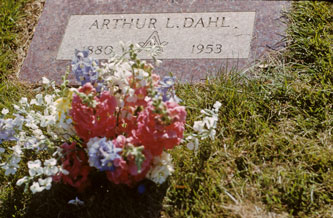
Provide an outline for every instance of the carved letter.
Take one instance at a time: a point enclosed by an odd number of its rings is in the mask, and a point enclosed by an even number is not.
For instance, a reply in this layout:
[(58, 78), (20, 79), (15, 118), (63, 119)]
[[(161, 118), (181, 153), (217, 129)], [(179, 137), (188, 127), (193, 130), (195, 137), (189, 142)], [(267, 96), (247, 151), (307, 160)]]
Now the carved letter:
[(148, 28), (152, 28), (150, 27), (152, 24), (154, 30), (155, 29), (156, 29), (155, 25), (157, 21), (157, 19), (155, 18), (150, 18), (150, 22), (148, 26)]
[(115, 25), (113, 29), (117, 29), (117, 26), (119, 21), (123, 19), (112, 19), (115, 21)]
[[(187, 28), (193, 27), (192, 26), (194, 22), (194, 19), (189, 17), (186, 17), (184, 21), (184, 26), (182, 27)], [(190, 21), (189, 25), (185, 25), (188, 23), (186, 23), (189, 19)]]
[(226, 17), (222, 17), (222, 23), (221, 27), (231, 27), (228, 25), (229, 26), (224, 26), (225, 18)]
[(141, 29), (144, 28), (146, 22), (146, 18), (145, 18), (143, 23), (140, 28), (139, 25), (140, 18), (137, 18), (136, 23), (136, 27), (137, 29)]
[(204, 19), (200, 18), (194, 27), (195, 29), (199, 24), (202, 25), (203, 29), (205, 27), (204, 24), (203, 20)]
[(101, 30), (102, 28), (103, 30), (105, 25), (107, 30), (108, 28), (109, 30), (109, 26), (108, 26), (110, 23), (110, 19), (104, 19), (102, 26)]
[(173, 26), (169, 26), (169, 24), (170, 18), (167, 18), (167, 23), (166, 28), (174, 28), (174, 24)]
[(215, 26), (216, 28), (219, 20), (219, 16), (218, 18), (217, 16), (215, 21), (212, 20), (212, 17), (209, 17), (208, 27), (210, 27), (211, 24), (215, 24)]
[(129, 28), (131, 28), (133, 23), (133, 17), (130, 22), (126, 23), (126, 19), (124, 19), (123, 23), (123, 27), (124, 29), (125, 25), (129, 25)]
[(91, 28), (95, 26), (97, 30), (98, 28), (99, 30), (98, 24), (98, 20), (94, 20), (96, 21), (89, 27), (89, 29), (93, 29)]

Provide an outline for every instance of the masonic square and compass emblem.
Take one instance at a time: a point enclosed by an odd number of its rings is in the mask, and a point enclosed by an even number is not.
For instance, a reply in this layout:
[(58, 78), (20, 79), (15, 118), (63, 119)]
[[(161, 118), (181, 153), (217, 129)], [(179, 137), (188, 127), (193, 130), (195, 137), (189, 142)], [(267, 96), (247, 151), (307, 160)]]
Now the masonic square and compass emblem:
[(162, 47), (167, 45), (169, 43), (165, 41), (161, 42), (159, 35), (157, 31), (154, 31), (148, 38), (145, 42), (139, 42), (138, 44), (143, 48), (150, 48), (154, 46), (160, 46), (160, 52), (163, 52), (163, 48)]

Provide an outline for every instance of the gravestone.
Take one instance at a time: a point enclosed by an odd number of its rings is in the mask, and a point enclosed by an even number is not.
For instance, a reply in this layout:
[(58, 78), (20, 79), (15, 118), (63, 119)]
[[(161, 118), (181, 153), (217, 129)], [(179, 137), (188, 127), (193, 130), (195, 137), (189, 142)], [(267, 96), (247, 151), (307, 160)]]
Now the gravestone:
[[(157, 58), (163, 62), (155, 71), (163, 76), (171, 72), (179, 79), (184, 82), (199, 81), (207, 76), (212, 76), (222, 68), (243, 68), (252, 63), (270, 50), (277, 50), (284, 46), (282, 41), (286, 26), (281, 21), (281, 12), (290, 6), (287, 1), (257, 1), (245, 0), (239, 1), (201, 0), (54, 0), (47, 0), (33, 39), (23, 66), (20, 73), (20, 79), (35, 83), (45, 76), (60, 83), (63, 74), (73, 58), (75, 49), (89, 50), (93, 58), (104, 60), (108, 58), (112, 52), (121, 53), (120, 41), (137, 44), (143, 48), (147, 48), (157, 45), (162, 47)], [(138, 54), (143, 59), (152, 59), (148, 54), (143, 51)]]

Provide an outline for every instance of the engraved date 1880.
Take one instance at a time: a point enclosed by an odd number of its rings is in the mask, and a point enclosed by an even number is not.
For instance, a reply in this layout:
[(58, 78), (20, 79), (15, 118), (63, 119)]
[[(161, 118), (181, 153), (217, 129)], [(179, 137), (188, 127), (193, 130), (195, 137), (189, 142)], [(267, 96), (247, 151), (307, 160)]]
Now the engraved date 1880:
[(113, 46), (86, 46), (88, 47), (83, 47), (83, 50), (88, 50), (90, 55), (92, 54), (99, 55), (110, 55), (113, 51)]
[(192, 53), (195, 54), (202, 54), (200, 53), (211, 54), (211, 53), (220, 54), (222, 51), (222, 44), (205, 44), (207, 45), (201, 44), (194, 44), (192, 47)]

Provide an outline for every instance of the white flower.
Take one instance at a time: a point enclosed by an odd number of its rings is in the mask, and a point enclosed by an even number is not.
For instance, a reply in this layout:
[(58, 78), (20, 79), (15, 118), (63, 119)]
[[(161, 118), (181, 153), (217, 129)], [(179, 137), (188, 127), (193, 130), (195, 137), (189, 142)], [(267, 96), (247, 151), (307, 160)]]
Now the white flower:
[(40, 187), (40, 184), (37, 182), (33, 182), (33, 184), (34, 185), (30, 186), (30, 189), (34, 195), (36, 192), (40, 192), (44, 190), (46, 188), (44, 187)]
[(56, 159), (52, 158), (50, 159), (45, 161), (44, 164), (45, 168), (44, 166), (44, 174), (50, 176), (57, 174), (59, 170), (58, 167), (55, 166), (57, 162)]
[(187, 148), (190, 150), (192, 150), (197, 151), (199, 146), (199, 139), (195, 137), (191, 136), (189, 136), (185, 139), (190, 142), (187, 144)]
[(202, 110), (199, 112), (205, 115), (210, 116), (212, 112), (211, 110), (205, 109), (203, 110)]
[(68, 204), (72, 204), (77, 206), (82, 205), (84, 205), (84, 201), (81, 201), (77, 196), (75, 199), (68, 201)]
[(52, 180), (52, 178), (50, 177), (45, 178), (47, 179), (43, 179), (39, 178), (38, 181), (41, 187), (45, 188), (46, 190), (50, 190), (50, 189), (52, 185), (51, 186)]
[(25, 118), (21, 116), (16, 114), (15, 116), (16, 116), (13, 122), (13, 125), (15, 125), (16, 129), (20, 130), (22, 129), (22, 125), (23, 125), (25, 119), (23, 119)]
[(38, 103), (36, 99), (32, 99), (30, 102), (31, 105), (37, 105)]
[(149, 73), (141, 69), (140, 69), (138, 70), (137, 70), (136, 74), (137, 74), (136, 78), (140, 80), (142, 80), (148, 77), (149, 75)]
[(207, 128), (208, 129), (216, 128), (216, 124), (218, 120), (219, 119), (215, 116), (211, 117), (205, 117), (203, 121)]
[(7, 108), (3, 108), (2, 111), (3, 116), (4, 115), (8, 114), (9, 110)]
[(47, 105), (51, 104), (53, 100), (53, 96), (51, 95), (46, 95), (44, 98), (45, 101)]
[(50, 80), (45, 77), (42, 77), (42, 84), (48, 85), (49, 83), (50, 85)]
[(0, 153), (4, 153), (5, 151), (5, 149), (1, 147), (0, 148)]
[[(208, 137), (210, 137), (212, 141), (213, 140), (215, 139), (217, 123), (218, 121), (218, 115), (217, 113), (222, 104), (220, 102), (216, 101), (214, 105), (214, 109), (210, 110), (209, 109), (201, 110), (201, 113), (206, 115), (206, 117), (204, 117), (202, 121), (195, 121), (193, 127), (194, 131), (196, 131), (200, 139), (204, 139)], [(196, 146), (195, 142), (194, 142), (190, 140), (186, 140), (189, 141), (189, 142), (187, 146), (190, 150), (195, 149)]]
[(135, 94), (135, 90), (131, 88), (128, 90), (128, 94), (131, 96), (133, 96)]
[(41, 94), (37, 94), (36, 97), (36, 103), (38, 104), (35, 104), (39, 106), (43, 104), (43, 95)]
[(54, 125), (56, 122), (56, 116), (51, 115), (49, 116), (42, 116), (41, 119), (41, 124), (40, 122), (41, 127), (46, 127), (52, 125)]
[(21, 186), (24, 182), (25, 183), (29, 180), (27, 176), (22, 177), (24, 178), (19, 179), (16, 183), (17, 186)]
[(171, 155), (165, 152), (163, 152), (159, 158), (159, 156), (155, 157), (154, 158), (153, 162), (153, 166), (147, 174), (146, 177), (151, 180), (158, 184), (160, 184), (164, 183), (168, 176), (171, 175), (174, 170), (172, 164), (172, 160)]
[(52, 159), (46, 160), (44, 161), (44, 165), (47, 166), (55, 166), (57, 164), (57, 160), (54, 158), (50, 158)]
[(43, 172), (43, 168), (41, 166), (41, 162), (40, 160), (37, 160), (33, 161), (29, 161), (28, 164), (29, 171), (29, 175), (33, 177), (33, 176), (37, 175), (41, 175)]
[(6, 177), (7, 176), (11, 174), (14, 175), (19, 167), (18, 163), (22, 160), (21, 159), (18, 155), (17, 157), (15, 154), (11, 156), (10, 160), (5, 163), (2, 163), (1, 165), (2, 169), (6, 170), (5, 173)]
[(218, 101), (217, 100), (213, 106), (215, 110), (213, 111), (218, 112), (219, 108), (223, 105)]
[(209, 134), (209, 137), (212, 139), (210, 140), (215, 140), (216, 130), (214, 129), (212, 129)]
[(33, 122), (35, 121), (28, 122), (28, 119), (27, 122), (26, 121), (25, 126), (30, 128), (33, 129), (38, 129), (38, 126)]
[(200, 133), (204, 131), (204, 129), (205, 123), (202, 121), (195, 121), (193, 127), (194, 131), (199, 132)]
[(198, 147), (195, 146), (194, 142), (190, 141), (192, 142), (190, 142), (186, 145), (189, 150), (197, 150)]
[(25, 149), (35, 149), (39, 147), (39, 145), (37, 139), (38, 138), (32, 137), (26, 137), (28, 138), (19, 139), (23, 141), (24, 141), (24, 145)]
[(44, 136), (42, 131), (39, 129), (35, 129), (32, 131), (34, 135), (37, 139), (41, 140), (45, 139), (45, 136)]
[(41, 161), (40, 160), (37, 160), (33, 161), (29, 161), (28, 163), (28, 167), (29, 169), (32, 168), (40, 167), (41, 165)]
[(16, 173), (17, 169), (17, 167), (6, 164), (2, 167), (5, 171), (6, 169), (5, 174), (6, 176), (10, 175), (14, 175)]
[(163, 62), (160, 60), (156, 60), (155, 64), (157, 67), (161, 65), (160, 64)]
[(22, 148), (18, 145), (16, 145), (11, 148), (10, 149), (14, 151), (14, 154), (18, 156), (22, 153)]
[(28, 99), (26, 97), (22, 97), (19, 102), (20, 104), (24, 105), (28, 104)]
[(67, 169), (60, 168), (59, 170), (62, 174), (67, 175), (69, 175), (69, 171), (65, 170)]
[(13, 104), (14, 109), (18, 111), (20, 110), (20, 107), (17, 105)]

